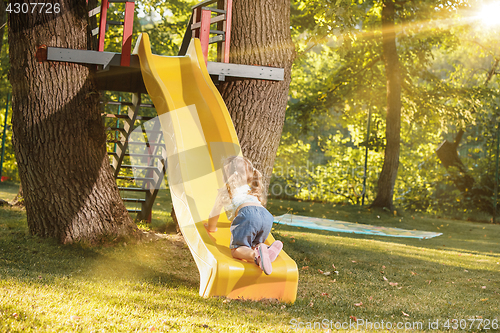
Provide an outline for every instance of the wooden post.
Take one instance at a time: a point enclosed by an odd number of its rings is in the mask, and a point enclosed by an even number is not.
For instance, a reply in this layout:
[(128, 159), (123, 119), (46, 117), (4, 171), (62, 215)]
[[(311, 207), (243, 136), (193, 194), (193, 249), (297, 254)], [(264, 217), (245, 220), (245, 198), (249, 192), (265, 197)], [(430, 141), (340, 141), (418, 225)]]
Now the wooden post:
[(210, 29), (211, 11), (207, 9), (202, 8), (201, 11), (201, 26), (199, 30), (200, 30), (200, 39), (202, 50), (203, 55), (205, 60), (205, 64), (207, 64), (208, 58), (208, 52)]
[(222, 56), (222, 62), (227, 63), (229, 63), (230, 45), (231, 33), (232, 11), (232, 0), (226, 0), (225, 3), (226, 17), (226, 21), (224, 25), (225, 38), (223, 43), (222, 44), (223, 55)]
[(106, 32), (106, 24), (107, 11), (109, 7), (109, 4), (108, 0), (102, 0), (101, 5), (100, 21), (99, 26), (98, 48), (98, 51), (104, 51), (104, 40)]
[(123, 29), (122, 50), (121, 55), (121, 59), (120, 66), (129, 66), (130, 64), (131, 51), (131, 47), (133, 28), (134, 13), (135, 1), (127, 1), (125, 4), (124, 22)]

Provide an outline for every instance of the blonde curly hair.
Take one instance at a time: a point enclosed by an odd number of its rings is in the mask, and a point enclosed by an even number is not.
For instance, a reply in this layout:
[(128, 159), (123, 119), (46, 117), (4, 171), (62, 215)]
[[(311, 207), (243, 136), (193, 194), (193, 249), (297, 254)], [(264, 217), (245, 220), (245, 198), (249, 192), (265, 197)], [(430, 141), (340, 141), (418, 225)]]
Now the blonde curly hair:
[(265, 206), (267, 202), (267, 197), (262, 179), (263, 177), (260, 171), (253, 167), (252, 163), (248, 158), (241, 156), (229, 156), (224, 162), (224, 169), (226, 177), (226, 185), (230, 198), (232, 198), (231, 189), (247, 184), (250, 186), (250, 190), (248, 194), (255, 195), (263, 206)]

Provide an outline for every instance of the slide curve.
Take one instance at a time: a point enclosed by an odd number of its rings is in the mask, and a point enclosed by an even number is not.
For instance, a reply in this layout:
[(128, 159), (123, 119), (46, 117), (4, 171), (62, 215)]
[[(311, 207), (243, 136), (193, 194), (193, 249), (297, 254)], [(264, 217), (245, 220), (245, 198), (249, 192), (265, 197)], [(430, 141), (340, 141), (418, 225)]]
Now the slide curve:
[[(212, 81), (206, 68), (199, 39), (193, 39), (190, 44), (186, 56), (168, 57), (152, 54), (148, 34), (143, 34), (139, 37), (134, 51), (139, 57), (144, 83), (157, 111), (164, 135), (167, 153), (168, 182), (176, 215), (181, 231), (197, 265), (200, 275), (200, 295), (205, 297), (212, 296), (224, 296), (235, 299), (240, 298), (257, 300), (264, 298), (274, 298), (287, 302), (294, 302), (296, 298), (298, 279), (297, 264), (283, 251), (273, 264), (273, 271), (271, 275), (265, 275), (256, 264), (232, 258), (229, 247), (230, 235), (230, 222), (223, 212), (220, 217), (217, 232), (209, 234), (204, 227), (216, 198), (217, 190), (224, 185), (221, 168), (223, 159), (232, 155), (241, 155), (240, 145), (231, 119), (223, 100)], [(265, 244), (271, 244), (275, 239), (270, 235)]]

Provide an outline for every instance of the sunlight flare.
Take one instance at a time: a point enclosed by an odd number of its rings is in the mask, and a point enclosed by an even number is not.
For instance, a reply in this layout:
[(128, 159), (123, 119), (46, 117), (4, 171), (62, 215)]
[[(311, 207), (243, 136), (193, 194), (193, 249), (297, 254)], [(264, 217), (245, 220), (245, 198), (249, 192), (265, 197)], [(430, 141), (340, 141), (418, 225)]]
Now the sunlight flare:
[(483, 5), (477, 16), (481, 23), (488, 26), (500, 25), (500, 1), (494, 1), (496, 2), (491, 2)]

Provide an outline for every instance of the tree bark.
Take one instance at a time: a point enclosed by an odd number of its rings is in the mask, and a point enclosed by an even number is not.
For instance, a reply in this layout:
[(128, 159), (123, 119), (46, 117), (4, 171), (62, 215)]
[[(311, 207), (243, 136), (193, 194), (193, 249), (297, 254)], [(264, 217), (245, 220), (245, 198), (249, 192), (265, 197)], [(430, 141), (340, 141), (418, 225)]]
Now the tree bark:
[(378, 183), (377, 195), (371, 206), (376, 207), (394, 209), (393, 200), (394, 188), (399, 165), (400, 139), (401, 94), (401, 82), (400, 63), (396, 46), (395, 17), (395, 5), (392, 0), (388, 0), (384, 2), (382, 13), (382, 28), (383, 50), (383, 56), (386, 74), (387, 98), (386, 133), (386, 146), (382, 170), (379, 176)]
[(284, 81), (248, 80), (233, 81), (220, 84), (219, 89), (231, 115), (240, 143), (244, 156), (248, 157), (263, 174), (266, 188), (268, 187), (277, 150), (280, 140), (284, 121), (291, 75), (291, 68), (295, 55), (295, 51), (290, 32), (290, 0), (256, 0), (252, 1), (234, 0), (233, 5), (233, 15), (231, 35), (230, 63), (279, 67), (285, 69), (285, 76)]
[(11, 64), (10, 80), (13, 92), (13, 140), (25, 202), (29, 229), (32, 234), (56, 238), (63, 243), (83, 242), (92, 244), (106, 239), (135, 235), (138, 229), (130, 218), (123, 204), (113, 177), (106, 150), (104, 127), (100, 119), (99, 98), (90, 67), (74, 63), (38, 62), (35, 56), (38, 47), (42, 45), (75, 49), (87, 49), (90, 40), (87, 33), (88, 17), (84, 1), (60, 0), (60, 13), (10, 13), (9, 18), (10, 60)]

